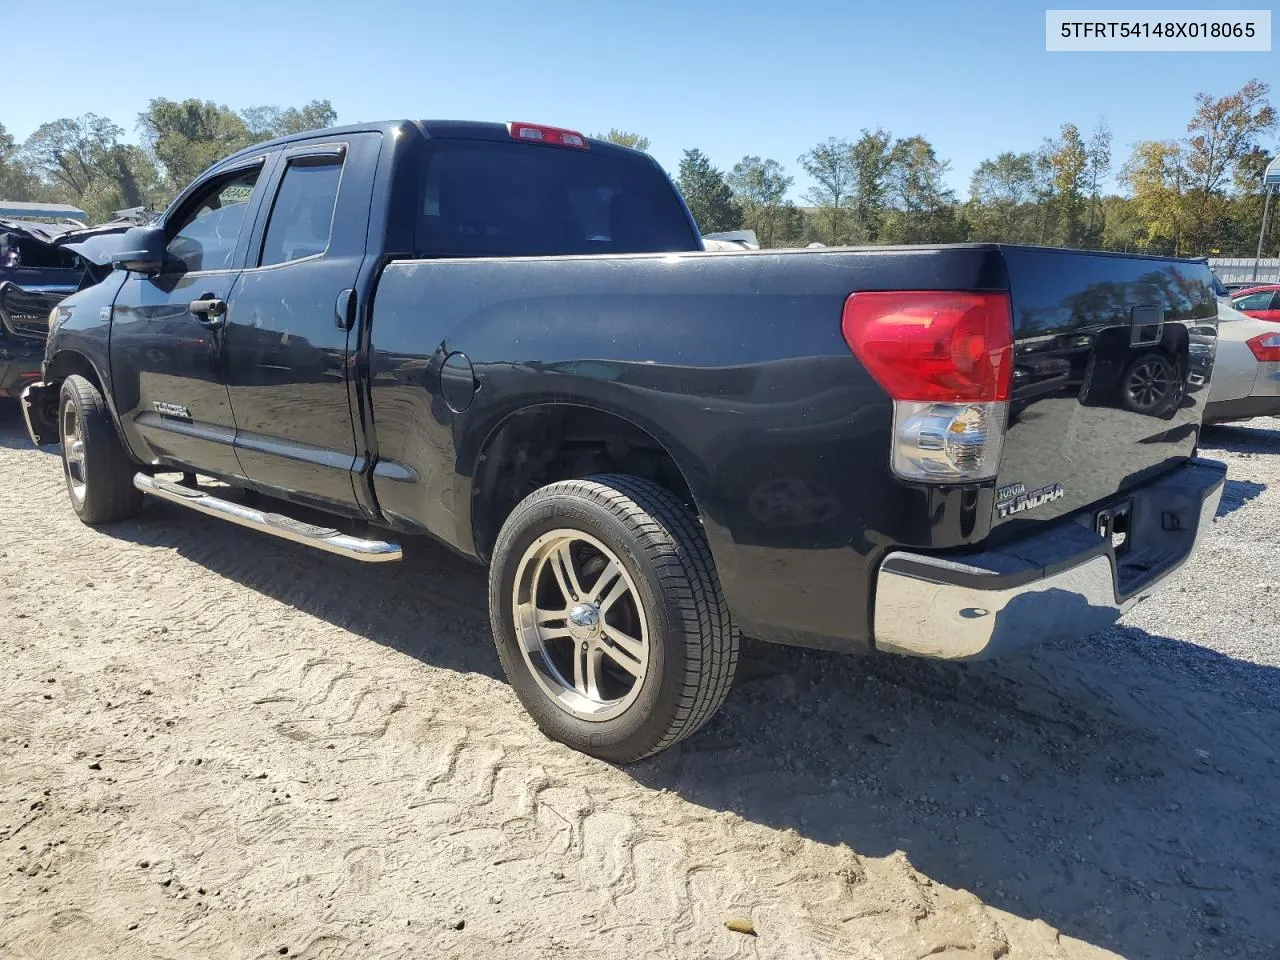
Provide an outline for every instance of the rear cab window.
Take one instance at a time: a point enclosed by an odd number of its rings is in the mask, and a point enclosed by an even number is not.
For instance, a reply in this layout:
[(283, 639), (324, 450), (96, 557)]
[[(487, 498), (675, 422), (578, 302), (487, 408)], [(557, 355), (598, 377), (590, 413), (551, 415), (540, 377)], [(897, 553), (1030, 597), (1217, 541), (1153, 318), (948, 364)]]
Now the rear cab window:
[(435, 140), (428, 146), (423, 197), (418, 229), (418, 255), (424, 257), (504, 257), (692, 251), (700, 249), (698, 238), (668, 180), (651, 161), (570, 148), (481, 140)]

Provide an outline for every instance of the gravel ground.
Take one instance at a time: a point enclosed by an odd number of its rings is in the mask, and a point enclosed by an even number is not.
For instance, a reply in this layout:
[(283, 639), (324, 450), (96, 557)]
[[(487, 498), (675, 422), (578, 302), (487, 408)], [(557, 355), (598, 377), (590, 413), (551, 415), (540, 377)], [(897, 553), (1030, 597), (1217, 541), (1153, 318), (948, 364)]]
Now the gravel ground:
[[(689, 743), (625, 770), (585, 758), (541, 738), (501, 679), (488, 631), (483, 573), (428, 543), (412, 543), (396, 568), (365, 568), (155, 503), (140, 520), (90, 531), (67, 506), (57, 458), (27, 446), (12, 408), (0, 407), (0, 812), (0, 958), (228, 958), (616, 957), (915, 958), (1280, 957), (1280, 523), (1280, 421), (1210, 431), (1203, 450), (1230, 462), (1227, 497), (1205, 546), (1168, 589), (1105, 635), (999, 662), (963, 666), (752, 647), (724, 712)], [(755, 933), (731, 931), (728, 920), (748, 921)]]

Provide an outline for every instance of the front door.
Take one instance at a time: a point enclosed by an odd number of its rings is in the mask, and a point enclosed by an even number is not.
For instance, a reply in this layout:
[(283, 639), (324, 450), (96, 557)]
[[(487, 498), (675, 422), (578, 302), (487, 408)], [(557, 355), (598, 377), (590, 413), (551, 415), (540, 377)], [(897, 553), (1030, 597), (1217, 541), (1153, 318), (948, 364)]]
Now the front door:
[(357, 455), (348, 391), (357, 303), (355, 292), (364, 258), (373, 181), (382, 137), (377, 134), (356, 134), (295, 145), (283, 152), (269, 183), (247, 257), (246, 267), (230, 298), (226, 340), (229, 395), (237, 426), (236, 451), (247, 477), (278, 496), (360, 516), (352, 481)]
[(215, 476), (236, 477), (242, 474), (234, 449), (235, 424), (225, 382), (225, 335), (230, 303), (243, 264), (267, 158), (259, 157), (245, 166), (217, 174), (195, 188), (165, 222), (166, 258), (162, 272), (154, 276), (131, 273), (116, 297), (112, 322), (111, 369), (122, 429), (134, 454), (152, 462), (195, 469)]

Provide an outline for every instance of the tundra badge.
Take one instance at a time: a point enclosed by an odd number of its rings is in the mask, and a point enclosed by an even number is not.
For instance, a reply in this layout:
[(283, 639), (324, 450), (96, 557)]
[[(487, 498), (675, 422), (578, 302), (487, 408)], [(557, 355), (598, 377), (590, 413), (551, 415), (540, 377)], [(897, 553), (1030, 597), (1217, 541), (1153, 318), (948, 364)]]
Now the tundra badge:
[(158, 401), (153, 401), (153, 407), (156, 412), (163, 416), (167, 416), (190, 420), (191, 416), (189, 410), (185, 406)]
[(1018, 483), (1001, 487), (997, 492), (997, 502), (996, 507), (998, 519), (1003, 519), (1062, 498), (1065, 494), (1063, 486), (1060, 482), (1044, 486), (1028, 493), (1024, 484)]

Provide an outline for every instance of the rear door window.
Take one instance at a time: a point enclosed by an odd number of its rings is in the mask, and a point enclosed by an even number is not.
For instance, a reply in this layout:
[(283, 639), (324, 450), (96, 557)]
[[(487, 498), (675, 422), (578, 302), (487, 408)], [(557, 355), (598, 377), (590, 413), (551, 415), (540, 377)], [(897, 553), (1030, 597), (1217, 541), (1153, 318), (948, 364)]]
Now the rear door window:
[(290, 161), (284, 172), (268, 221), (260, 263), (264, 266), (302, 259), (324, 253), (329, 244), (342, 167), (342, 156), (325, 156), (300, 157)]
[(429, 149), (418, 242), (420, 256), (497, 257), (683, 251), (699, 249), (697, 237), (669, 181), (651, 162), (578, 150), (529, 144), (462, 140), (434, 142)]

